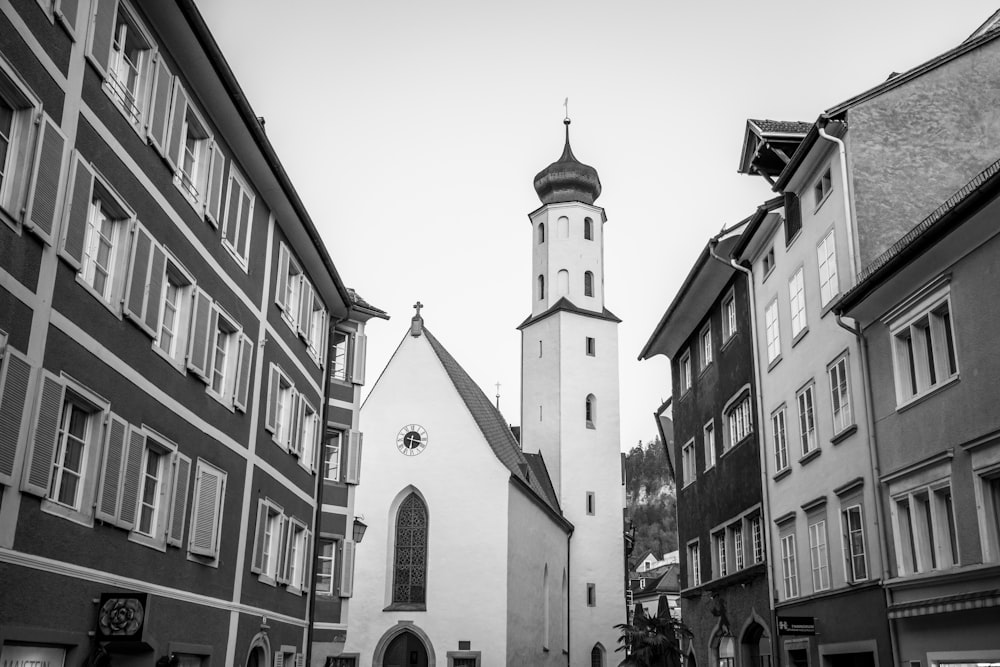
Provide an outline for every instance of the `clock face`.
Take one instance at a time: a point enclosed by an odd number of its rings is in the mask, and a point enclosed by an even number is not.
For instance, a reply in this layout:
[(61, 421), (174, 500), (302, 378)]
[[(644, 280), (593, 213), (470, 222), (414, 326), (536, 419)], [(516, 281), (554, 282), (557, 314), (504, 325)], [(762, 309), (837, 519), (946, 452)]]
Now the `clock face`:
[(407, 456), (415, 456), (425, 449), (428, 441), (427, 432), (424, 428), (417, 424), (409, 424), (401, 428), (397, 436), (397, 447), (401, 453)]

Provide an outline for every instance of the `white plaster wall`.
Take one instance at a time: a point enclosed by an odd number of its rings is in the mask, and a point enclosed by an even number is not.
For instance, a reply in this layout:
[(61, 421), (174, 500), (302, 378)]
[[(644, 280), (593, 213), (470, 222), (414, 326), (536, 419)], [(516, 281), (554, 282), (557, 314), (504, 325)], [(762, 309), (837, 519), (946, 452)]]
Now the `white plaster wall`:
[[(569, 271), (569, 292), (566, 296), (577, 306), (600, 312), (604, 306), (603, 252), (604, 210), (598, 207), (575, 202), (548, 205), (532, 214), (532, 316), (541, 313), (558, 300), (561, 296), (556, 289), (558, 272), (562, 269)], [(584, 271), (594, 272), (594, 297), (584, 296)], [(565, 239), (559, 237), (557, 220), (564, 215), (569, 219), (569, 236)], [(538, 275), (546, 275), (546, 299), (538, 301), (536, 283)], [(584, 240), (584, 220), (587, 216), (593, 220), (593, 240)], [(544, 222), (546, 229), (546, 241), (539, 245), (537, 228), (540, 222)]]
[[(358, 545), (354, 595), (345, 652), (360, 652), (362, 664), (371, 664), (373, 651), (380, 637), (400, 621), (411, 621), (430, 636), (439, 666), (447, 665), (446, 650), (456, 650), (459, 640), (471, 641), (473, 650), (482, 651), (484, 664), (503, 664), (506, 646), (507, 518), (509, 471), (496, 459), (424, 336), (414, 338), (407, 334), (361, 409), (360, 425), (365, 437), (360, 480), (355, 499), (355, 509), (370, 524), (362, 544)], [(382, 611), (391, 601), (393, 518), (389, 515), (392, 502), (411, 484), (426, 498), (429, 514), (429, 533), (426, 611)], [(428, 447), (418, 456), (403, 456), (395, 447), (398, 430), (410, 423), (418, 423), (428, 431)]]
[[(561, 407), (559, 393), (561, 332), (557, 316), (549, 316), (522, 330), (522, 390), (521, 413), (521, 441), (523, 450), (532, 453), (541, 452), (549, 472), (553, 486), (558, 496), (561, 482), (560, 466), (561, 454), (560, 411)], [(539, 340), (542, 345), (540, 357), (539, 352)]]

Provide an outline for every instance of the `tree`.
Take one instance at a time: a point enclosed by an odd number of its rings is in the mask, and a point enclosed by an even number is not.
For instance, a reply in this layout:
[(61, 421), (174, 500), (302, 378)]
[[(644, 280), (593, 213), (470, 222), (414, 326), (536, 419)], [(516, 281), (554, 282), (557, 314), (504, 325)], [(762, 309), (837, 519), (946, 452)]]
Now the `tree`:
[(615, 651), (626, 651), (626, 657), (620, 665), (631, 667), (680, 667), (682, 662), (681, 639), (691, 637), (691, 632), (682, 622), (671, 615), (666, 595), (661, 595), (658, 601), (657, 611), (654, 616), (647, 616), (642, 605), (637, 602), (630, 623), (619, 624), (615, 626), (621, 633), (618, 641), (621, 645)]

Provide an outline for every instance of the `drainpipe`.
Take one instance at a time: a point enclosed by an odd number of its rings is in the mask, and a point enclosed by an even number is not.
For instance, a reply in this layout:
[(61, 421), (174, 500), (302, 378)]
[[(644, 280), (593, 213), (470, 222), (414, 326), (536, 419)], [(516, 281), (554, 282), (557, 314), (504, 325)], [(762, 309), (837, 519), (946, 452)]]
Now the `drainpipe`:
[[(750, 321), (751, 344), (754, 357), (753, 370), (753, 378), (756, 395), (756, 407), (759, 462), (761, 470), (762, 494), (762, 525), (764, 536), (770, 535), (770, 514), (765, 445), (763, 438), (764, 417), (763, 412), (761, 378), (757, 361), (759, 359), (758, 352), (757, 319), (755, 305), (755, 292), (752, 271), (741, 265), (734, 259), (724, 259), (715, 252), (719, 238), (718, 236), (709, 241), (710, 256), (744, 274), (748, 287), (750, 307)], [(777, 630), (774, 603), (774, 592), (770, 562), (770, 543), (765, 547), (765, 569), (769, 617), (772, 627), (769, 632), (773, 664), (780, 665), (777, 644)]]
[[(861, 360), (863, 380), (861, 384), (866, 414), (867, 442), (873, 475), (876, 527), (880, 539), (881, 556), (880, 571), (887, 610), (892, 599), (889, 590), (883, 585), (890, 577), (888, 562), (889, 547), (882, 503), (882, 492), (879, 481), (881, 474), (875, 435), (875, 426), (870, 366), (867, 342), (862, 333), (862, 329), (855, 319), (854, 327), (847, 324), (839, 313), (835, 313), (837, 324), (854, 335), (857, 341)], [(887, 619), (892, 654), (895, 660), (900, 657), (898, 641), (893, 622)]]
[(849, 191), (849, 182), (847, 167), (846, 144), (840, 139), (828, 134), (825, 130), (825, 122), (824, 125), (817, 125), (819, 136), (834, 143), (838, 146), (843, 198), (846, 231), (849, 251), (848, 255), (852, 279), (852, 282), (858, 274), (854, 240), (854, 235), (851, 202)]

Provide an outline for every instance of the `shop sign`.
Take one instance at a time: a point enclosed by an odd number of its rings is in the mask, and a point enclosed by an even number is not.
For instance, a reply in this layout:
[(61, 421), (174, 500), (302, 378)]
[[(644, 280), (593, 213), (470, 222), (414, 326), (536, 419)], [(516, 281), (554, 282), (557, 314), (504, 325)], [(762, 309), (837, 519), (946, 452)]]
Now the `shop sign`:
[(141, 641), (148, 610), (148, 596), (144, 593), (102, 593), (99, 602), (97, 637), (98, 641)]
[(778, 616), (778, 633), (786, 635), (814, 635), (816, 631), (815, 626), (815, 617), (804, 617)]
[(3, 644), (0, 656), (0, 667), (63, 667), (65, 659), (66, 650), (61, 648)]

